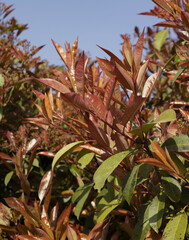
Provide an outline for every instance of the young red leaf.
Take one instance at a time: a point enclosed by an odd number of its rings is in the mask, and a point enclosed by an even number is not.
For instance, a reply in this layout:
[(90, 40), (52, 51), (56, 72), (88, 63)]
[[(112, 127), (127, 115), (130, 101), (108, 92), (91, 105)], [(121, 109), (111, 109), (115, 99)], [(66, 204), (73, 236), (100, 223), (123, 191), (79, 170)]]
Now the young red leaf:
[(134, 116), (143, 104), (146, 99), (146, 98), (136, 96), (128, 105), (126, 108), (124, 113), (121, 119), (121, 123), (124, 125), (129, 121), (131, 120), (133, 116)]
[(139, 70), (142, 57), (143, 48), (144, 38), (144, 29), (138, 40), (135, 46), (135, 48), (133, 53), (133, 57), (134, 65), (137, 73)]
[(51, 228), (54, 232), (57, 223), (58, 211), (59, 207), (58, 202), (53, 208), (51, 211), (50, 221), (51, 227)]
[(104, 120), (106, 115), (106, 109), (103, 103), (99, 97), (95, 95), (89, 94), (85, 94), (85, 102), (90, 110), (96, 114), (96, 115)]
[(127, 89), (134, 91), (134, 87), (133, 80), (131, 76), (122, 66), (117, 63), (115, 63), (116, 67), (115, 72), (117, 78), (115, 79), (117, 80)]
[(66, 52), (65, 51), (59, 44), (52, 40), (53, 43), (59, 55), (67, 67), (69, 67), (67, 65), (66, 56)]
[(44, 206), (42, 208), (41, 219), (41, 223), (43, 228), (49, 236), (50, 238), (50, 239), (54, 240), (54, 235), (51, 229), (51, 228), (47, 212)]
[(77, 63), (75, 70), (76, 85), (77, 87), (78, 93), (82, 94), (80, 95), (83, 96), (84, 94), (84, 89), (85, 75), (84, 68), (85, 60), (85, 56), (83, 51), (82, 55)]
[(41, 181), (40, 186), (38, 191), (38, 195), (40, 200), (40, 204), (41, 203), (48, 192), (52, 181), (53, 176), (53, 172), (51, 170), (47, 172), (43, 177)]
[(130, 67), (132, 67), (132, 45), (129, 38), (127, 38), (129, 37), (125, 35), (124, 37), (124, 41), (122, 49), (123, 49), (123, 53), (125, 57), (126, 58), (128, 63), (129, 63)]
[(113, 71), (114, 67), (111, 62), (106, 59), (103, 59), (96, 57), (97, 60), (99, 65), (102, 70), (107, 76), (107, 77), (112, 78), (113, 74), (114, 75)]
[(116, 82), (115, 77), (113, 77), (110, 79), (109, 80), (106, 87), (104, 97), (104, 103), (106, 110), (107, 111), (109, 107), (110, 103), (110, 101), (111, 101), (115, 86)]
[(109, 141), (106, 135), (106, 134), (101, 127), (98, 126), (94, 121), (88, 120), (88, 127), (90, 132), (93, 139), (97, 141), (97, 144), (101, 145), (101, 146), (106, 148), (109, 147)]
[(66, 86), (59, 82), (53, 79), (45, 78), (40, 79), (36, 78), (34, 78), (35, 80), (40, 82), (50, 87), (51, 88), (55, 89), (57, 91), (63, 93), (67, 93), (71, 91), (66, 87)]
[(69, 103), (70, 104), (78, 108), (83, 111), (89, 111), (88, 107), (83, 99), (79, 94), (72, 92), (69, 93), (61, 94), (62, 99)]
[(189, 28), (189, 13), (187, 12), (182, 11), (181, 13), (181, 17), (184, 25), (188, 28)]
[(169, 4), (168, 6), (168, 3), (164, 0), (152, 0), (152, 1), (164, 10), (171, 14), (172, 13), (172, 9), (171, 8)]
[(143, 98), (148, 98), (151, 93), (154, 86), (159, 77), (160, 73), (161, 72), (157, 72), (157, 73), (152, 74), (146, 81), (143, 88), (142, 95)]

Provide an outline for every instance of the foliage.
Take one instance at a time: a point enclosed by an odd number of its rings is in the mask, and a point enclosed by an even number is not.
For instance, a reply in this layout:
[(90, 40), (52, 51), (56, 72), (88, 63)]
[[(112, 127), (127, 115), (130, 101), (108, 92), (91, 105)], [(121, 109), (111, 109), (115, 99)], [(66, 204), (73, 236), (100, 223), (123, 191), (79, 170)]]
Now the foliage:
[[(54, 139), (56, 149), (52, 148), (42, 152), (40, 146), (40, 138), (28, 143), (18, 149), (17, 153), (12, 156), (3, 152), (0, 153), (1, 159), (16, 175), (20, 182), (20, 192), (17, 196), (5, 198), (5, 202), (1, 204), (2, 214), (0, 226), (4, 235), (14, 239), (135, 239), (188, 239), (188, 192), (189, 184), (188, 167), (189, 153), (188, 71), (189, 17), (188, 13), (189, 5), (186, 1), (153, 0), (157, 5), (152, 11), (141, 14), (156, 16), (166, 20), (157, 24), (157, 28), (148, 28), (146, 35), (144, 30), (140, 33), (139, 28), (134, 29), (139, 38), (133, 47), (127, 34), (122, 35), (123, 40), (122, 49), (123, 60), (119, 59), (107, 49), (100, 47), (111, 59), (97, 59), (97, 63), (89, 64), (84, 52), (78, 52), (78, 38), (71, 47), (67, 42), (64, 48), (54, 41), (52, 41), (65, 66), (64, 72), (54, 68), (53, 72), (57, 79), (30, 74), (30, 78), (49, 87), (45, 93), (33, 90), (38, 99), (36, 106), (39, 112), (35, 117), (26, 117), (27, 122), (42, 128), (45, 134), (48, 130), (67, 134), (61, 147)], [(44, 174), (37, 189), (37, 196), (32, 196), (32, 192), (30, 176), (36, 175), (34, 161), (36, 154), (42, 154), (53, 157), (51, 167)], [(58, 174), (62, 174), (62, 179), (66, 181), (65, 165), (75, 180), (74, 184), (70, 183), (67, 188), (56, 182)], [(64, 203), (58, 215), (59, 204), (54, 202), (53, 198), (57, 198), (60, 193)], [(173, 28), (176, 40), (171, 39), (168, 27)], [(54, 191), (55, 182), (64, 191), (60, 192)], [(26, 153), (30, 153), (28, 161)]]

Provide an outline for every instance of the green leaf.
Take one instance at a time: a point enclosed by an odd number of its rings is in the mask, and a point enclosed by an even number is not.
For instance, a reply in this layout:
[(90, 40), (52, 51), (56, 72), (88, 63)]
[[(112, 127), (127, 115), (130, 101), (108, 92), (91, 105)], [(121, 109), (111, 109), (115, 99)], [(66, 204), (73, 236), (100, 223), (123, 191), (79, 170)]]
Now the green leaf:
[(160, 193), (158, 196), (154, 197), (154, 198), (150, 204), (149, 209), (149, 221), (150, 225), (153, 229), (154, 231), (158, 233), (158, 229), (160, 228), (162, 222), (162, 218), (164, 213), (165, 203), (166, 195), (164, 193)]
[(80, 214), (84, 205), (84, 204), (88, 197), (90, 192), (93, 185), (93, 183), (88, 183), (90, 184), (85, 184), (85, 185), (78, 188), (76, 190), (73, 196), (72, 197), (72, 203), (77, 202), (77, 205), (76, 205), (74, 213), (78, 220), (80, 215)]
[(3, 87), (5, 81), (3, 76), (4, 75), (0, 74), (0, 87)]
[(139, 214), (138, 218), (139, 220), (135, 226), (133, 233), (133, 238), (131, 239), (136, 240), (144, 240), (146, 237), (147, 233), (150, 228), (149, 221), (149, 209), (150, 205), (148, 204), (144, 205), (142, 205), (139, 210)]
[(82, 144), (83, 144), (83, 141), (77, 141), (79, 142), (74, 142), (69, 144), (65, 146), (57, 152), (55, 156), (54, 157), (52, 164), (52, 170), (54, 170), (55, 166), (63, 159), (69, 154), (77, 147)]
[(185, 71), (187, 67), (183, 68), (182, 68), (178, 70), (173, 79), (171, 83), (173, 84), (181, 74)]
[(174, 178), (170, 176), (163, 176), (161, 177), (162, 181), (162, 184), (165, 191), (165, 192), (171, 201), (176, 202), (178, 202), (180, 200), (181, 196), (181, 186), (179, 182)]
[(15, 172), (11, 171), (10, 172), (6, 174), (4, 181), (5, 186), (7, 186), (12, 177), (14, 173)]
[(104, 161), (99, 167), (94, 174), (93, 179), (95, 184), (94, 188), (100, 191), (103, 186), (104, 186), (105, 182), (108, 177), (115, 169), (120, 163), (122, 161), (130, 154), (132, 150), (127, 150), (114, 155)]
[(102, 208), (98, 215), (96, 221), (98, 223), (104, 220), (111, 211), (117, 207), (120, 203), (119, 199), (115, 199), (110, 202), (108, 203), (107, 204), (103, 209)]
[(155, 34), (154, 41), (154, 47), (159, 51), (160, 51), (167, 37), (169, 31), (166, 29), (165, 30), (159, 31), (159, 32)]
[(137, 183), (137, 179), (139, 168), (141, 165), (142, 164), (135, 166), (127, 175), (124, 183), (122, 191), (123, 191), (123, 195), (125, 199), (128, 203), (129, 205), (131, 200), (131, 199), (133, 195), (134, 191), (135, 188)]
[(78, 162), (81, 166), (79, 167), (82, 168), (82, 169), (86, 167), (92, 160), (95, 154), (94, 153), (89, 151), (85, 149), (83, 149), (79, 152), (78, 157)]
[(178, 135), (167, 139), (162, 146), (162, 147), (166, 147), (168, 151), (185, 152), (189, 152), (189, 136), (187, 135)]
[(164, 230), (163, 235), (163, 240), (183, 240), (185, 239), (185, 235), (188, 222), (188, 218), (186, 213), (183, 210), (179, 212), (177, 216), (173, 217), (167, 224)]
[(132, 131), (129, 132), (138, 136), (142, 139), (143, 137), (143, 133), (147, 134), (147, 132), (151, 129), (158, 123), (163, 123), (171, 121), (176, 120), (176, 114), (174, 110), (173, 109), (169, 109), (161, 113), (158, 117), (158, 118), (153, 121), (149, 123), (146, 123), (142, 125), (142, 131), (141, 128), (137, 128), (132, 130)]
[(160, 114), (154, 122), (157, 123), (163, 123), (171, 121), (176, 120), (176, 114), (174, 110), (173, 109), (169, 109), (165, 111)]

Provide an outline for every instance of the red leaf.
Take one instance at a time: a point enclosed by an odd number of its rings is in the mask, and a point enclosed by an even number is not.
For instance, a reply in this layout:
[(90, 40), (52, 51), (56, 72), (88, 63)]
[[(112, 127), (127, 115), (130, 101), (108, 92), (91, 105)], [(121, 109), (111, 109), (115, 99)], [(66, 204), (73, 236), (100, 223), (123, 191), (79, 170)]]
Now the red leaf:
[(152, 74), (146, 81), (144, 85), (144, 87), (142, 93), (142, 97), (147, 98), (148, 98), (151, 93), (154, 86), (156, 82), (157, 81), (160, 74), (160, 72), (158, 72), (153, 74)]
[(106, 148), (109, 147), (109, 141), (106, 135), (106, 134), (101, 127), (98, 126), (96, 122), (95, 124), (95, 121), (88, 120), (88, 127), (90, 132), (93, 139), (97, 141), (97, 144), (101, 145), (101, 146)]
[(115, 84), (116, 84), (115, 77), (111, 77), (113, 78), (109, 79), (108, 83), (105, 90), (104, 100), (104, 104), (107, 111), (108, 109), (109, 105), (112, 98), (113, 92), (114, 92)]
[(103, 103), (99, 97), (95, 95), (91, 94), (85, 94), (85, 102), (90, 110), (96, 114), (96, 115), (104, 120), (105, 120), (106, 113), (106, 109)]
[(146, 99), (146, 98), (136, 96), (129, 104), (126, 108), (124, 113), (121, 119), (122, 124), (124, 125), (129, 121), (132, 119), (132, 118), (140, 108), (143, 104)]
[(59, 206), (58, 203), (53, 207), (53, 208), (51, 212), (51, 214), (50, 221), (52, 230), (54, 231), (57, 223), (57, 219)]
[(187, 12), (182, 11), (181, 13), (181, 17), (184, 25), (188, 28), (189, 28), (189, 13)]
[(152, 0), (153, 2), (163, 9), (169, 13), (172, 13), (172, 9), (171, 8), (165, 0)]
[(89, 110), (82, 97), (78, 94), (74, 92), (70, 92), (70, 93), (61, 94), (62, 99), (69, 103), (70, 104), (78, 108), (83, 111), (87, 111)]
[(53, 172), (51, 170), (47, 172), (43, 177), (41, 181), (40, 186), (38, 191), (38, 195), (40, 200), (40, 204), (41, 203), (48, 192), (52, 181), (53, 176)]
[(143, 48), (144, 36), (144, 29), (138, 40), (135, 46), (135, 48), (133, 54), (133, 60), (135, 65), (136, 71), (137, 73), (139, 70), (142, 57)]
[(180, 24), (172, 22), (173, 21), (162, 21), (164, 22), (160, 22), (154, 25), (155, 26), (165, 27), (180, 28), (182, 27)]
[(82, 55), (77, 63), (75, 71), (75, 76), (77, 89), (78, 91), (81, 95), (82, 97), (84, 93), (84, 87), (85, 75), (84, 68), (85, 58), (84, 58), (85, 56), (83, 51)]
[(132, 78), (130, 74), (120, 65), (116, 63), (115, 62), (116, 67), (115, 72), (117, 78), (115, 79), (117, 80), (127, 89), (129, 89), (133, 91), (134, 89), (133, 79)]
[(107, 77), (112, 78), (112, 76), (115, 74), (113, 73), (114, 67), (111, 62), (106, 59), (103, 59), (96, 57), (97, 60), (99, 65), (102, 70), (107, 76)]
[(145, 81), (144, 75), (145, 77), (146, 70), (148, 66), (149, 60), (147, 60), (140, 68), (138, 74), (136, 82), (137, 84), (137, 90), (141, 90), (140, 89), (143, 84), (144, 79)]
[(52, 41), (59, 55), (67, 67), (68, 67), (67, 64), (66, 53), (64, 49), (57, 43), (53, 40)]
[(53, 79), (45, 78), (40, 79), (36, 78), (33, 78), (36, 80), (56, 90), (59, 92), (64, 93), (70, 92), (70, 91), (66, 86), (59, 82)]

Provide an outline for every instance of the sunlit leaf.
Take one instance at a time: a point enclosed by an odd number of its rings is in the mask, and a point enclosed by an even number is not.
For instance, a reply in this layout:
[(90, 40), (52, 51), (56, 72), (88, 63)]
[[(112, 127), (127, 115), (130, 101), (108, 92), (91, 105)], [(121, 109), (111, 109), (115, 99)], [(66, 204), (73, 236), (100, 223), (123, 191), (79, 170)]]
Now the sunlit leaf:
[(115, 169), (121, 162), (122, 161), (132, 152), (131, 150), (127, 150), (116, 154), (105, 160), (98, 168), (94, 174), (93, 179), (95, 184), (94, 188), (100, 191), (103, 186), (104, 186), (105, 182), (108, 177)]
[(163, 233), (163, 240), (183, 240), (185, 239), (185, 235), (186, 229), (188, 222), (188, 217), (185, 211), (181, 210), (177, 215), (170, 220), (169, 221), (166, 226)]
[(59, 55), (67, 67), (66, 55), (66, 52), (65, 51), (59, 44), (52, 40), (53, 43)]
[(187, 135), (178, 135), (167, 139), (163, 144), (162, 147), (166, 147), (168, 151), (183, 152), (189, 152), (189, 136)]
[(139, 70), (142, 57), (143, 48), (144, 38), (144, 29), (143, 31), (136, 43), (135, 48), (133, 54), (133, 59), (135, 66), (135, 67), (138, 73)]
[(167, 4), (166, 0), (152, 0), (153, 2), (166, 11), (170, 13), (172, 13), (172, 11), (171, 7)]
[(52, 181), (53, 176), (53, 172), (51, 170), (47, 172), (43, 177), (41, 181), (40, 186), (38, 191), (38, 195), (40, 200), (40, 204), (41, 203), (48, 192)]
[(136, 82), (137, 84), (137, 90), (141, 90), (140, 89), (143, 84), (144, 79), (145, 81), (144, 75), (145, 77), (146, 70), (148, 66), (149, 60), (147, 61), (140, 67), (137, 78)]
[(82, 144), (83, 144), (83, 141), (77, 141), (79, 142), (74, 142), (69, 144), (65, 146), (57, 152), (53, 160), (52, 165), (52, 170), (54, 170), (55, 166), (69, 154), (77, 147)]
[(7, 173), (4, 180), (5, 186), (7, 186), (11, 179), (14, 173), (13, 171), (9, 171), (11, 172)]
[(52, 112), (52, 107), (47, 94), (45, 94), (44, 103), (45, 105), (45, 109), (47, 113), (48, 118), (49, 118), (51, 121), (53, 117)]
[(148, 98), (151, 93), (153, 88), (155, 84), (158, 79), (159, 75), (159, 72), (152, 74), (146, 81), (144, 85), (142, 93), (142, 97), (147, 98)]
[(164, 43), (167, 38), (168, 34), (168, 30), (166, 29), (161, 31), (160, 31), (157, 33), (156, 34), (154, 38), (154, 47), (159, 51), (160, 51)]
[(131, 199), (133, 195), (137, 182), (138, 173), (140, 166), (141, 165), (138, 165), (136, 166), (128, 173), (124, 182), (122, 192), (123, 190), (123, 195), (125, 199), (128, 203), (129, 205), (131, 200)]
[(99, 97), (95, 95), (91, 94), (85, 94), (85, 102), (90, 110), (92, 111), (98, 116), (103, 119), (105, 119), (106, 111), (106, 109), (103, 103)]
[(84, 68), (85, 58), (84, 58), (85, 56), (83, 51), (82, 55), (78, 61), (76, 66), (75, 71), (76, 84), (78, 92), (79, 93), (80, 93), (82, 97), (84, 93), (84, 87), (85, 77), (84, 73), (85, 75)]
[(71, 225), (67, 224), (67, 236), (68, 240), (78, 240), (77, 234), (75, 230), (71, 227), (69, 226)]
[(79, 152), (78, 156), (77, 161), (78, 159), (78, 164), (79, 162), (80, 166), (82, 169), (86, 167), (92, 160), (95, 155), (94, 153), (89, 151), (85, 149), (83, 149)]

